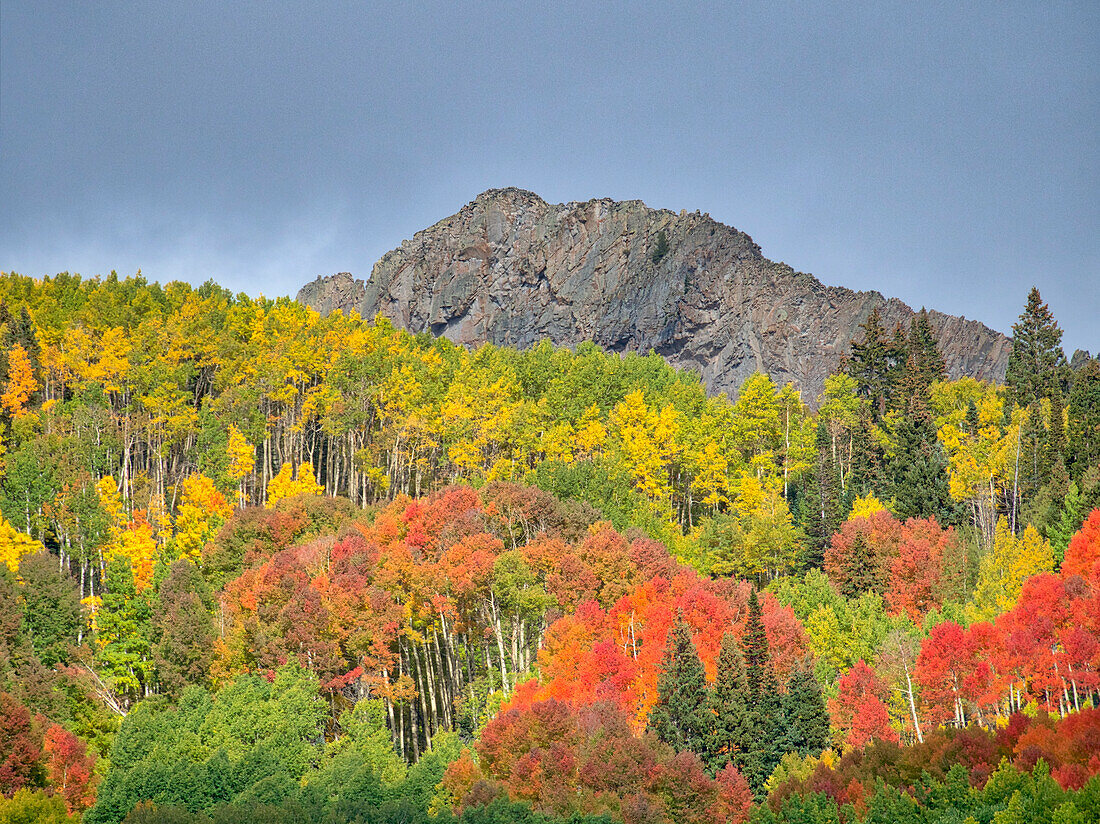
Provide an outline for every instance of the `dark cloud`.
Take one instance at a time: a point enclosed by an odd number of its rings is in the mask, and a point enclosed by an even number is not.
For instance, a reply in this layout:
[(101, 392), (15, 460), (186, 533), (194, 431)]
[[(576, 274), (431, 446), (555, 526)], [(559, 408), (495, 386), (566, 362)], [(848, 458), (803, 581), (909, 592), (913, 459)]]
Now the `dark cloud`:
[(215, 280), (247, 293), (290, 294), (315, 275), (346, 269), (365, 276), (376, 257), (492, 186), (519, 185), (554, 201), (604, 196), (639, 198), (654, 206), (704, 211), (753, 235), (767, 254), (833, 283), (880, 291), (1008, 329), (1036, 283), (1066, 330), (1066, 347), (1100, 348), (1094, 319), (1100, 312), (1099, 5), (971, 3), (959, 9), (913, 4), (654, 4), (646, 10), (634, 3), (244, 4), (203, 3), (47, 4), (4, 2), (0, 18), (0, 268), (38, 276), (66, 269), (89, 275), (138, 270), (155, 279)]

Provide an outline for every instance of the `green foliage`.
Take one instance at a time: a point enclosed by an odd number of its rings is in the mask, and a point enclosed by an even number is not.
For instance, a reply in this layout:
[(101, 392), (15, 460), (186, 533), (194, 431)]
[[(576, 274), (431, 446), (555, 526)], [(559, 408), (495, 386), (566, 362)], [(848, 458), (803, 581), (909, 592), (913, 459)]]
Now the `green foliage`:
[(18, 572), (23, 581), (21, 591), (23, 602), (23, 627), (29, 636), (35, 653), (44, 665), (49, 667), (68, 659), (68, 648), (77, 642), (83, 622), (76, 583), (66, 574), (59, 574), (59, 564), (57, 559), (44, 552), (22, 558)]
[(0, 824), (77, 824), (80, 820), (79, 816), (69, 816), (64, 801), (60, 796), (48, 794), (40, 790), (36, 791), (21, 789), (8, 799), (0, 797)]
[(887, 467), (892, 480), (890, 492), (895, 502), (894, 512), (900, 519), (935, 517), (940, 524), (950, 524), (956, 521), (955, 508), (950, 495), (946, 457), (937, 437), (936, 429), (926, 414), (903, 417), (895, 432), (895, 452)]
[(710, 697), (711, 709), (714, 717), (713, 730), (706, 755), (707, 767), (714, 774), (728, 763), (733, 763), (743, 774), (751, 768), (753, 737), (751, 706), (742, 654), (735, 637), (728, 633), (723, 636), (717, 664), (717, 677)]
[(1008, 365), (1005, 384), (1007, 388), (1006, 415), (1010, 414), (1013, 404), (1023, 408), (1042, 398), (1050, 398), (1059, 388), (1066, 362), (1061, 346), (1062, 332), (1047, 305), (1043, 303), (1038, 290), (1033, 287), (1029, 292), (1025, 308), (1017, 323), (1013, 325), (1013, 343)]
[(132, 702), (141, 697), (150, 682), (153, 668), (151, 639), (152, 635), (153, 604), (150, 590), (138, 593), (130, 560), (122, 555), (113, 557), (108, 563), (102, 605), (96, 614), (97, 644), (96, 659), (114, 692)]
[(705, 671), (697, 652), (688, 626), (680, 617), (670, 633), (658, 683), (658, 702), (650, 714), (649, 729), (676, 750), (687, 750), (697, 753), (706, 753), (712, 720), (709, 711)]
[(668, 252), (669, 248), (668, 238), (666, 233), (663, 229), (658, 232), (654, 246), (650, 256), (653, 263), (656, 264), (662, 260)]
[(152, 632), (154, 666), (158, 683), (170, 695), (177, 696), (187, 684), (204, 685), (208, 678), (214, 635), (214, 625), (211, 613), (212, 599), (209, 589), (196, 566), (188, 560), (180, 560), (171, 566), (169, 574), (158, 586)]
[(808, 662), (804, 662), (794, 669), (788, 681), (786, 692), (783, 696), (782, 707), (784, 738), (781, 749), (785, 752), (794, 752), (802, 756), (817, 756), (827, 747), (829, 738), (829, 719), (821, 687)]

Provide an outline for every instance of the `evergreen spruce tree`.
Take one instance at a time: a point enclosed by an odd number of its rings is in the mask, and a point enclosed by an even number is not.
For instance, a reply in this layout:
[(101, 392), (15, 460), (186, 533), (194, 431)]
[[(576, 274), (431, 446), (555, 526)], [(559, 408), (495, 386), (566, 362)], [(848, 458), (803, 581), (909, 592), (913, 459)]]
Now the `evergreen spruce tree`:
[(914, 318), (911, 324), (908, 340), (908, 354), (912, 356), (919, 381), (925, 391), (935, 382), (946, 379), (946, 367), (944, 359), (939, 349), (937, 340), (931, 326), (926, 310), (922, 307), (920, 311)]
[(850, 342), (851, 350), (847, 371), (856, 380), (859, 394), (871, 400), (872, 413), (876, 420), (886, 411), (890, 363), (887, 339), (881, 321), (881, 316), (876, 306), (871, 312), (860, 328), (863, 332), (862, 340)]
[(930, 415), (919, 398), (914, 398), (908, 413), (899, 424), (896, 433), (896, 452), (888, 467), (891, 494), (896, 503), (895, 513), (900, 519), (936, 517), (941, 524), (953, 523), (956, 519), (956, 508), (950, 496), (946, 457)]
[(846, 500), (840, 511), (840, 523), (846, 518), (855, 499), (873, 493), (881, 497), (886, 497), (882, 448), (874, 439), (872, 432), (872, 421), (870, 416), (865, 410), (861, 415), (860, 420), (852, 431), (850, 440), (851, 462), (848, 483), (845, 492)]
[(1075, 374), (1068, 405), (1067, 453), (1070, 457), (1070, 476), (1079, 482), (1088, 470), (1100, 463), (1100, 361), (1090, 358)]
[(1059, 461), (1064, 462), (1066, 446), (1065, 411), (1065, 405), (1062, 391), (1054, 391), (1050, 399), (1050, 417), (1048, 441), (1049, 461), (1052, 466)]
[(751, 746), (753, 735), (750, 701), (744, 663), (736, 638), (727, 632), (723, 637), (717, 663), (717, 677), (711, 696), (711, 707), (714, 727), (705, 761), (711, 773), (715, 773), (731, 762), (743, 774), (752, 769), (752, 755)]
[(25, 304), (21, 309), (19, 317), (13, 320), (12, 329), (14, 342), (22, 345), (33, 367), (37, 370), (40, 366), (40, 358), (41, 352), (36, 333), (36, 327)]
[(1048, 536), (1055, 554), (1056, 561), (1060, 563), (1072, 537), (1081, 526), (1088, 513), (1088, 508), (1076, 482), (1070, 482), (1063, 500), (1057, 517), (1048, 530)]
[(820, 684), (815, 677), (809, 661), (803, 661), (793, 670), (788, 683), (787, 691), (783, 698), (784, 741), (783, 752), (796, 752), (801, 756), (818, 756), (828, 745), (830, 719), (827, 711)]
[(701, 755), (707, 752), (712, 732), (712, 724), (705, 670), (691, 637), (690, 629), (680, 615), (670, 632), (658, 682), (658, 700), (650, 715), (649, 728), (661, 739), (678, 751), (689, 750)]
[(1050, 397), (1059, 388), (1066, 361), (1061, 345), (1062, 332), (1047, 305), (1043, 303), (1039, 291), (1033, 287), (1028, 296), (1025, 310), (1019, 317), (1019, 322), (1013, 325), (1013, 341), (1006, 374), (1006, 393), (1005, 416), (1009, 418), (1014, 405), (1025, 407), (1037, 400)]
[(838, 467), (833, 459), (829, 440), (824, 421), (819, 420), (815, 438), (816, 458), (812, 472), (807, 481), (807, 488), (802, 507), (802, 524), (808, 537), (807, 550), (804, 562), (807, 567), (821, 567), (824, 556), (824, 548), (830, 537), (836, 532), (843, 520), (841, 512), (841, 487)]
[(980, 421), (976, 405), (972, 399), (968, 403), (968, 405), (963, 428), (966, 433), (972, 436), (976, 436), (980, 428)]
[(764, 685), (765, 673), (770, 669), (768, 643), (762, 620), (762, 612), (755, 589), (750, 592), (748, 603), (748, 616), (742, 640), (747, 683), (750, 700), (754, 704), (759, 702)]
[(899, 321), (895, 326), (892, 338), (887, 348), (888, 365), (887, 394), (887, 401), (886, 406), (891, 409), (904, 409), (907, 397), (904, 385), (907, 379), (907, 365), (910, 355), (908, 338), (903, 327)]
[(16, 341), (13, 317), (5, 301), (0, 300), (0, 378), (6, 379), (9, 367), (8, 353)]
[(855, 534), (850, 550), (842, 559), (841, 572), (843, 578), (840, 588), (840, 594), (849, 599), (857, 598), (864, 592), (877, 592), (881, 594), (883, 588), (879, 573), (878, 564), (863, 534)]
[(660, 230), (657, 235), (655, 245), (651, 255), (651, 259), (654, 264), (659, 263), (668, 252), (669, 246), (667, 234), (664, 230)]
[(1051, 469), (1048, 431), (1043, 419), (1042, 408), (1039, 402), (1035, 401), (1029, 406), (1027, 419), (1021, 432), (1020, 498), (1027, 500), (1033, 497), (1041, 487), (1049, 482)]
[(757, 595), (754, 589), (749, 596), (749, 613), (742, 641), (743, 645), (747, 687), (749, 697), (751, 736), (746, 746), (745, 768), (743, 774), (759, 800), (764, 797), (764, 785), (784, 754), (781, 715), (782, 709), (778, 687), (771, 665), (767, 639), (762, 620), (762, 613)]

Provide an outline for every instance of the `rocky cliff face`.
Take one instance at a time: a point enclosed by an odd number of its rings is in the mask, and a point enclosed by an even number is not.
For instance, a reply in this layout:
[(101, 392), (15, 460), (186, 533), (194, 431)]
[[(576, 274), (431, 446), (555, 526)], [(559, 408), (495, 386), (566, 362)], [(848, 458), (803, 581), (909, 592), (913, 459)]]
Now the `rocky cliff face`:
[[(381, 258), (365, 283), (345, 273), (318, 279), (302, 288), (297, 299), (324, 313), (340, 309), (371, 317), (380, 313), (411, 332), (429, 331), (468, 346), (486, 342), (523, 348), (546, 338), (569, 347), (587, 339), (615, 352), (655, 350), (676, 367), (697, 369), (711, 392), (735, 396), (738, 385), (755, 370), (767, 372), (780, 384), (792, 380), (811, 404), (871, 310), (878, 306), (888, 332), (896, 322), (908, 323), (914, 310), (895, 298), (820, 284), (814, 277), (766, 259), (749, 236), (700, 214), (650, 209), (639, 201), (617, 202), (605, 199), (550, 205), (533, 193), (512, 188), (485, 192), (454, 215), (421, 232)], [(951, 375), (1004, 380), (1011, 340), (981, 323), (932, 311), (930, 317)], [(654, 260), (661, 233), (667, 240), (667, 253)]]

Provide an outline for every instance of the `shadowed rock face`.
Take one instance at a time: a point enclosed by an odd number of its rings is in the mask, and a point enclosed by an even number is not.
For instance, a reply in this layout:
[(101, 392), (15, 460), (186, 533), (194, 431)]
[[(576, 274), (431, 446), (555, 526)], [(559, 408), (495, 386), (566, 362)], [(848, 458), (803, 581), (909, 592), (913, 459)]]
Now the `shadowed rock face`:
[[(323, 313), (356, 310), (366, 318), (380, 313), (412, 332), (427, 331), (473, 347), (484, 342), (523, 348), (545, 339), (570, 347), (588, 339), (612, 352), (655, 350), (676, 367), (698, 370), (711, 393), (735, 394), (740, 383), (756, 369), (770, 374), (778, 384), (792, 381), (812, 404), (872, 308), (879, 307), (887, 331), (912, 317), (911, 307), (877, 293), (824, 286), (812, 276), (766, 259), (749, 236), (703, 215), (650, 209), (639, 201), (598, 200), (552, 205), (530, 192), (511, 188), (487, 191), (457, 213), (422, 231), (379, 260), (366, 283), (345, 273), (318, 279), (302, 288), (296, 298)], [(951, 376), (1004, 380), (1011, 339), (977, 322), (932, 311), (929, 315)], [(652, 255), (662, 231), (668, 240), (668, 252), (655, 262)]]

